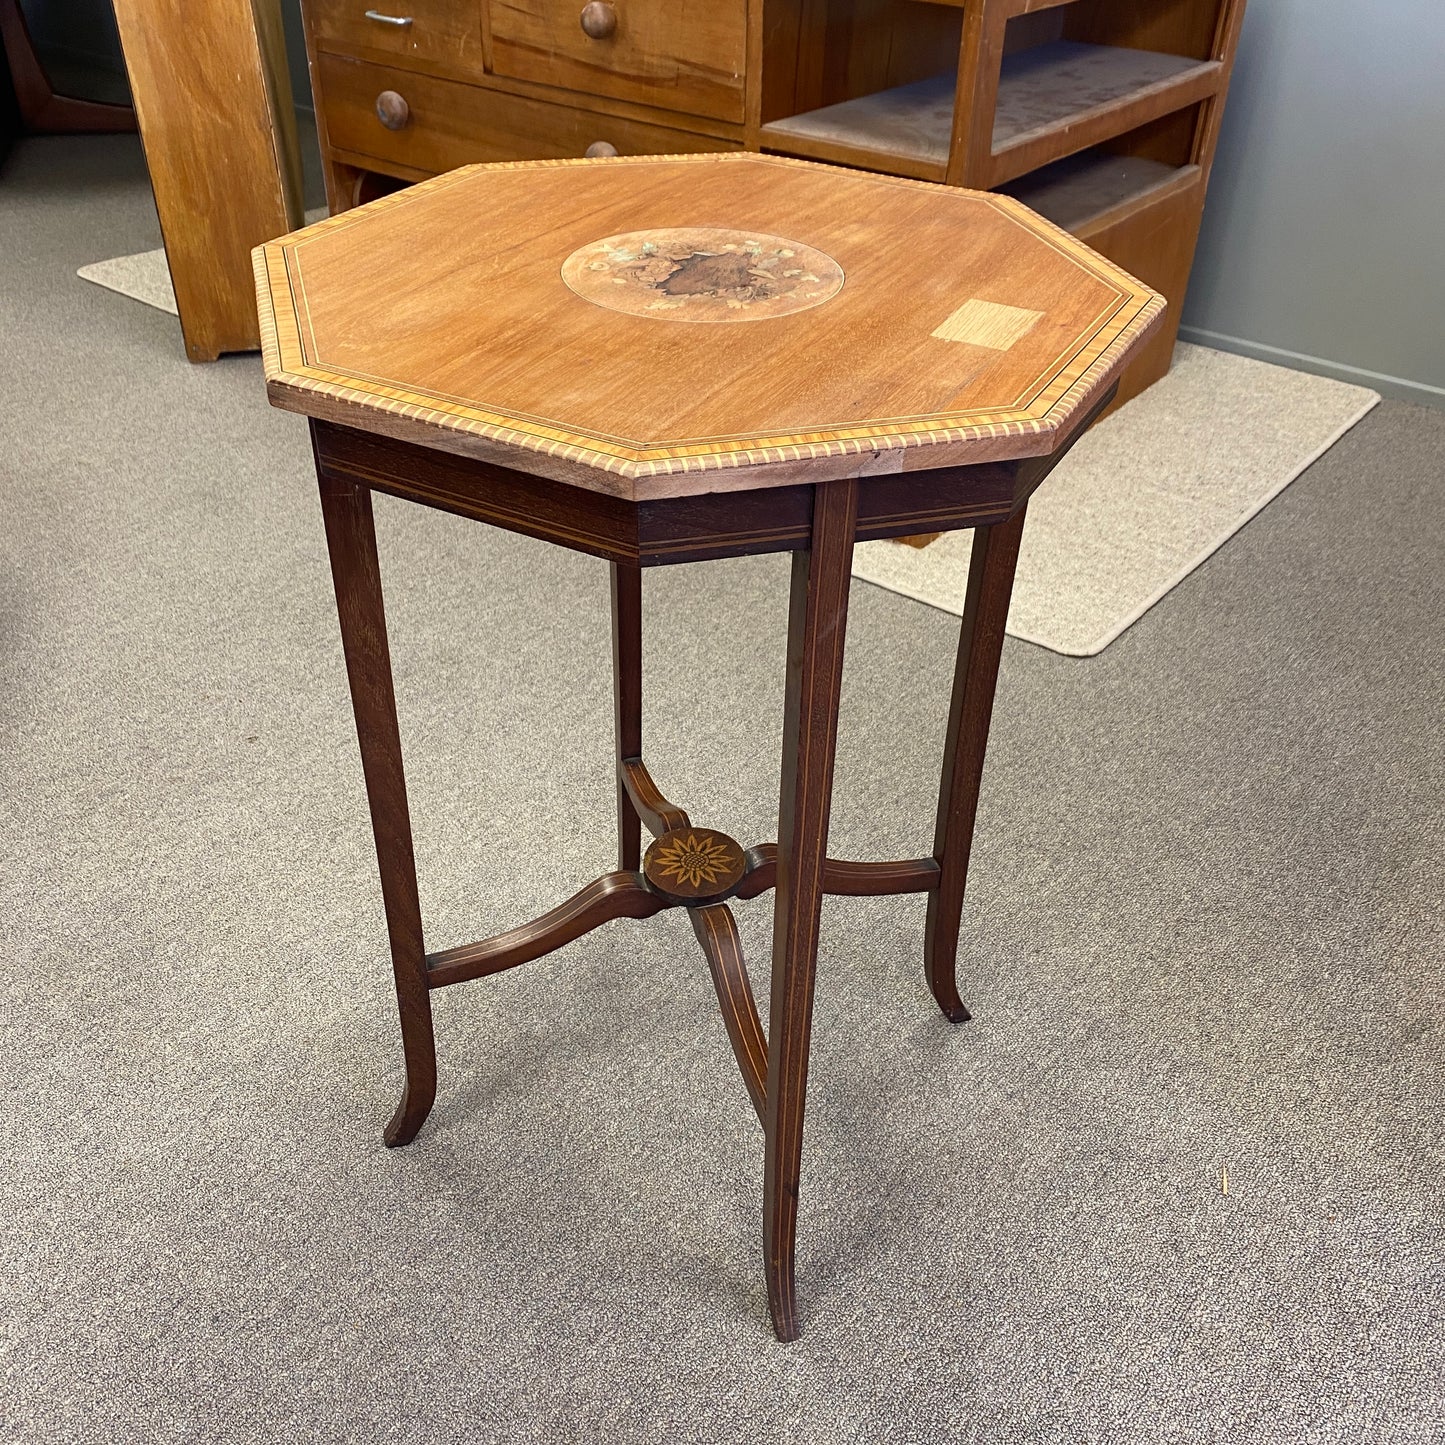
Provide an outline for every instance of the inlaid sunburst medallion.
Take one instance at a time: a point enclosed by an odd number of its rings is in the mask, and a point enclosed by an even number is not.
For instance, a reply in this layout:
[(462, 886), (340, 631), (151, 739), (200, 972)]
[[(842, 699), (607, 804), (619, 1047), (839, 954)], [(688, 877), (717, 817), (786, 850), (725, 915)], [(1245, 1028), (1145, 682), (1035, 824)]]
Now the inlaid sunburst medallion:
[(846, 280), (841, 266), (824, 252), (802, 243), (762, 233), (718, 228), (683, 228), (633, 232), (608, 237), (578, 249), (562, 265), (561, 276), (570, 289), (591, 303), (619, 312), (665, 320), (711, 323), (769, 320), (820, 305), (836, 296)]
[(746, 859), (739, 844), (729, 836), (709, 829), (689, 827), (666, 832), (649, 846), (643, 861), (643, 871), (654, 889), (671, 897), (689, 900), (715, 899), (729, 893), (741, 880), (747, 869)]

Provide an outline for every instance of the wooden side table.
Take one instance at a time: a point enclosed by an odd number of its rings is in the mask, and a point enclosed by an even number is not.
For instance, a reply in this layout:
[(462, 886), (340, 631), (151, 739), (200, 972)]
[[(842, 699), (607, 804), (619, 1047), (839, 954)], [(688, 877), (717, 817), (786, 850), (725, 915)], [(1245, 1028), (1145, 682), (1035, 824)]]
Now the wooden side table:
[[(764, 1261), (774, 1328), (785, 1341), (798, 1333), (793, 1263), (819, 915), (824, 894), (922, 893), (927, 897), (926, 979), (949, 1019), (968, 1019), (955, 982), (955, 950), (995, 681), (1027, 498), (1111, 396), (1120, 370), (1161, 318), (1162, 299), (1010, 199), (776, 158), (732, 155), (488, 165), (455, 172), (257, 249), (255, 258), (268, 388), (273, 403), (309, 416), (393, 959), (407, 1075), (402, 1100), (384, 1135), (392, 1146), (413, 1140), (433, 1104), (437, 1077), (429, 993), (541, 957), (611, 919), (686, 907), (712, 974), (730, 1041), (764, 1132)], [(612, 570), (619, 865), (543, 917), (490, 939), (429, 952), (424, 943), (371, 507), (371, 492), (382, 491), (608, 559)], [(793, 553), (778, 842), (745, 847), (661, 797), (642, 758), (641, 568), (773, 551)], [(828, 821), (852, 554), (855, 541), (961, 527), (976, 529), (931, 857), (857, 863), (827, 856)], [(769, 1030), (764, 1034), (728, 900), (776, 890)]]

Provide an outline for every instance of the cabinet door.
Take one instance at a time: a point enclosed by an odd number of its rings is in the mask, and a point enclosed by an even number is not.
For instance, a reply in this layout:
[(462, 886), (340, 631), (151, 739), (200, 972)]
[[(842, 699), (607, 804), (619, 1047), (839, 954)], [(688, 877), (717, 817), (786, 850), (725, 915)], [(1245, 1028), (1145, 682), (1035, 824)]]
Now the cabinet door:
[(473, 67), (480, 75), (483, 65), (481, 0), (303, 0), (320, 50), (346, 54), (369, 53)]
[(743, 78), (746, 50), (746, 0), (708, 0), (700, 5), (671, 0), (489, 0), (494, 71), (499, 75), (740, 123), (743, 118)]

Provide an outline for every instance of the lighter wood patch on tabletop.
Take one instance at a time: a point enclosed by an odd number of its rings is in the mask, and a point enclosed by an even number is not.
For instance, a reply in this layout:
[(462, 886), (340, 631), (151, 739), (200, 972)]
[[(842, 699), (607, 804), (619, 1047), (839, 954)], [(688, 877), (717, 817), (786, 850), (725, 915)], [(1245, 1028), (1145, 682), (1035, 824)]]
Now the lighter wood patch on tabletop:
[(991, 302), (974, 298), (964, 303), (930, 334), (940, 340), (966, 343), (995, 350), (1006, 351), (1023, 339), (1043, 317), (1045, 313)]

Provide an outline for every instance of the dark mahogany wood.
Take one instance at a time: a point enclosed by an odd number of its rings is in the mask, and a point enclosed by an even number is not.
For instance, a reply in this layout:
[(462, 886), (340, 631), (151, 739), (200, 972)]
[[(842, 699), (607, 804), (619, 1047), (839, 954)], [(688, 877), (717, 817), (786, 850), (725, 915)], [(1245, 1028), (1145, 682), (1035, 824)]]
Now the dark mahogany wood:
[[(544, 955), (617, 917), (643, 918), (686, 905), (709, 964), (734, 1051), (765, 1130), (765, 1258), (770, 1310), (780, 1339), (799, 1333), (793, 1265), (820, 906), (823, 895), (928, 894), (926, 973), (935, 997), (950, 1019), (968, 1018), (954, 982), (954, 961), (991, 706), (1026, 500), (1108, 400), (1105, 396), (1053, 455), (1010, 462), (680, 498), (630, 501), (325, 422), (311, 421), (346, 656), (380, 866), (401, 1018), (408, 1084), (385, 1141), (400, 1145), (415, 1136), (433, 1103), (437, 1076), (428, 990), (497, 973)], [(383, 491), (605, 558), (611, 563), (619, 871), (606, 874), (542, 917), (489, 939), (425, 956), (369, 492)], [(774, 550), (793, 550), (779, 840), (743, 851), (727, 836), (692, 827), (688, 813), (663, 797), (642, 760), (641, 567)], [(949, 725), (933, 858), (869, 862), (827, 858), (826, 845), (851, 560), (855, 540), (977, 526)], [(719, 896), (683, 896), (673, 882), (645, 875), (640, 830), (643, 824), (662, 839), (683, 829), (723, 839), (735, 855)], [(751, 898), (776, 887), (769, 1035), (764, 1037), (733, 920), (722, 897)]]
[(620, 782), (632, 807), (655, 837), (667, 832), (690, 827), (690, 819), (688, 813), (671, 803), (661, 794), (644, 763), (638, 758), (624, 758), (619, 766)]
[(850, 578), (857, 517), (858, 485), (853, 480), (816, 483), (811, 546), (793, 558), (788, 635), (765, 1123), (764, 1258), (770, 1309), (777, 1338), (790, 1341), (799, 1334), (794, 1277), (794, 1256), (816, 960), (825, 867)]
[[(930, 891), (938, 887), (940, 872), (937, 862), (931, 858), (926, 859), (865, 862), (828, 858), (824, 867), (824, 893), (842, 896), (876, 896)], [(776, 843), (764, 843), (747, 850), (750, 869), (733, 896), (745, 899), (755, 897), (775, 886), (777, 850)]]
[[(322, 473), (630, 566), (652, 566), (805, 548), (811, 534), (812, 487), (806, 484), (637, 501), (568, 486), (508, 468), (312, 418), (313, 441)], [(858, 480), (857, 541), (984, 526), (1004, 521), (1041, 483), (1114, 396), (1113, 388), (1075, 422), (1052, 454), (1018, 460), (866, 477)]]
[(733, 914), (725, 903), (688, 909), (690, 920), (708, 962), (729, 1038), (750, 1097), (761, 1121), (766, 1124), (765, 1107), (768, 1046), (760, 1019)]
[(930, 891), (938, 887), (939, 871), (935, 860), (927, 859), (869, 862), (827, 859), (824, 875), (824, 891), (829, 894), (843, 896), (872, 896)]
[[(812, 486), (805, 484), (635, 502), (558, 483), (507, 468), (312, 419), (316, 447), (323, 473), (617, 562), (650, 566), (805, 548), (809, 542)], [(868, 477), (859, 482), (858, 541), (983, 525), (1006, 518), (1020, 499), (1042, 481), (1049, 468), (1031, 460)]]
[(1008, 522), (975, 531), (944, 754), (933, 850), (940, 872), (938, 887), (929, 896), (925, 937), (925, 969), (929, 986), (944, 1015), (956, 1023), (970, 1018), (956, 985), (956, 952), (975, 819), (999, 665), (1026, 508), (1022, 506)]
[[(612, 622), (616, 753), (620, 770), (627, 759), (640, 759), (642, 744), (642, 624), (641, 571), (632, 564), (614, 562), (611, 566), (611, 614)], [(619, 869), (635, 871), (640, 867), (641, 816), (629, 796), (627, 786), (619, 772), (617, 798)]]
[(668, 901), (650, 890), (639, 872), (618, 871), (603, 875), (563, 903), (533, 921), (481, 941), (432, 954), (426, 958), (427, 982), (434, 988), (493, 975), (545, 955), (618, 917), (647, 918), (670, 906)]
[(406, 1076), (402, 1099), (383, 1136), (388, 1146), (404, 1145), (413, 1139), (433, 1106), (436, 1086), (436, 1057), (417, 883), (370, 493), (355, 484), (321, 476), (320, 493), (344, 651), (374, 835), (399, 1008)]
[(728, 835), (710, 829), (686, 826), (661, 833), (649, 847), (643, 859), (643, 873), (650, 887), (666, 898), (692, 906), (720, 902), (732, 895), (747, 870), (748, 861), (741, 846)]

